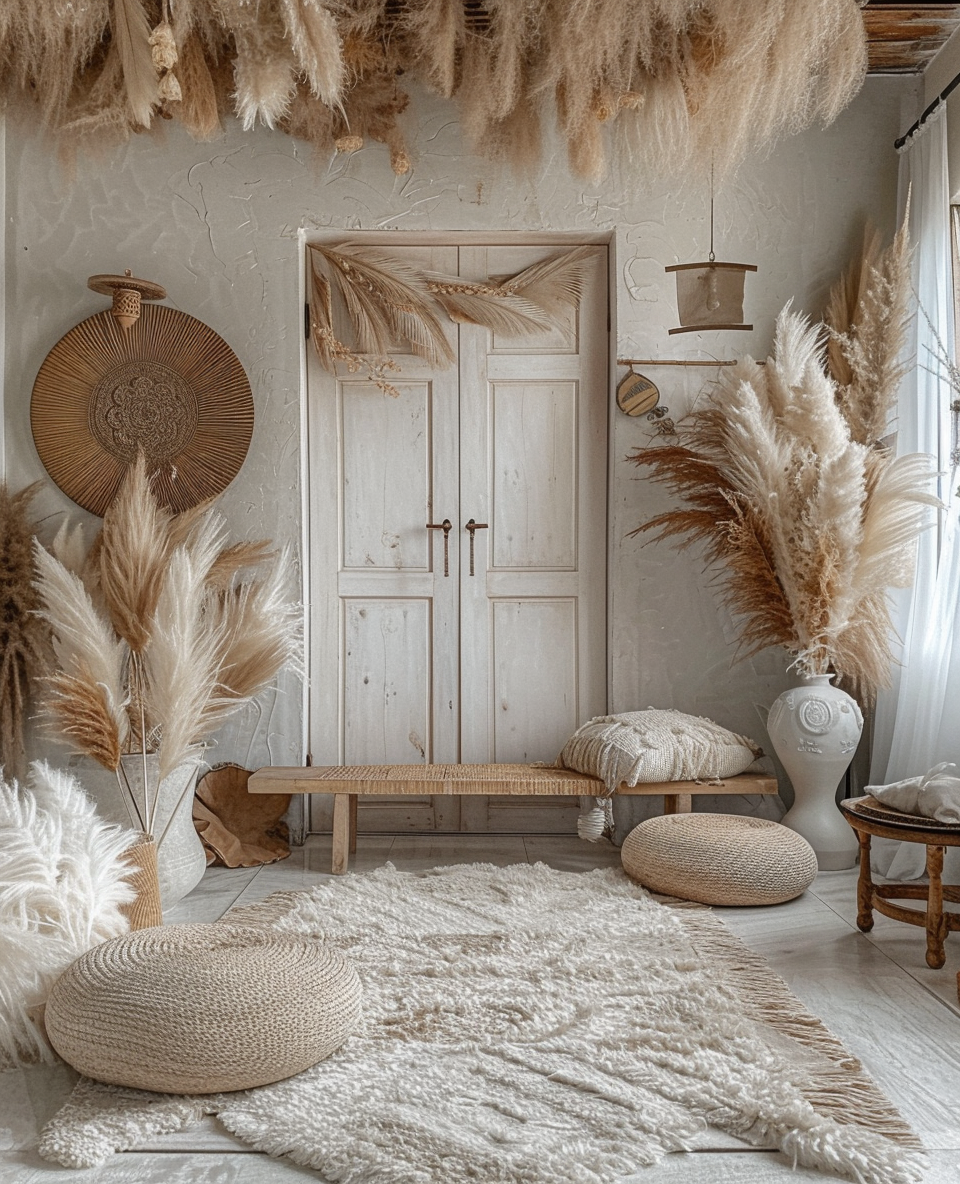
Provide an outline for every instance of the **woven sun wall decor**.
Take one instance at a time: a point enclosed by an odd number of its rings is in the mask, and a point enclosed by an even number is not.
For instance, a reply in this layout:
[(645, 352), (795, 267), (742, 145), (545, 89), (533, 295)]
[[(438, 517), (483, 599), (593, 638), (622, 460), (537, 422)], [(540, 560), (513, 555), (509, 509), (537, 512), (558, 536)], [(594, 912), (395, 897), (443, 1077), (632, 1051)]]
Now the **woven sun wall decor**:
[(254, 423), (254, 405), (249, 381), (235, 353), (213, 329), (186, 313), (161, 305), (143, 304), (138, 317), (125, 326), (112, 309), (87, 318), (64, 335), (47, 355), (34, 382), (31, 404), (31, 425), (38, 454), (54, 483), (77, 504), (101, 517), (115, 496), (127, 469), (141, 451), (145, 454), (157, 500), (177, 513), (219, 494), (239, 472), (248, 451)]

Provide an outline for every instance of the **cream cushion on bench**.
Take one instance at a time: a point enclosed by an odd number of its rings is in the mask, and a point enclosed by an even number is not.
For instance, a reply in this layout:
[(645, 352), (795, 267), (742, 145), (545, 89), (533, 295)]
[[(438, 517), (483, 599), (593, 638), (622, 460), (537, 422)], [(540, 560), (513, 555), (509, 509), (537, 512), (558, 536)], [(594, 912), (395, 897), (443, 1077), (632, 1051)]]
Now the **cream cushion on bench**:
[(564, 767), (600, 778), (610, 794), (622, 783), (632, 787), (643, 781), (647, 783), (725, 778), (743, 773), (762, 753), (760, 748), (749, 738), (736, 734), (706, 718), (689, 715), (675, 710), (651, 708), (647, 710), (597, 717), (578, 728), (560, 753), (559, 763)]
[(622, 844), (621, 859), (625, 872), (652, 891), (712, 905), (767, 905), (785, 902), (801, 894), (812, 882), (818, 871), (816, 855), (809, 843), (796, 832), (770, 820), (727, 814), (698, 813), (669, 815), (648, 819), (633, 829)]
[(289, 1077), (324, 1059), (344, 1043), (361, 1016), (361, 986), (354, 966), (319, 940), (250, 925), (223, 923), (161, 926), (134, 932), (101, 944), (74, 962), (56, 982), (47, 1003), (44, 1020), (51, 1044), (67, 1063), (91, 1078), (117, 1085), (168, 1093), (208, 1093), (252, 1088)]

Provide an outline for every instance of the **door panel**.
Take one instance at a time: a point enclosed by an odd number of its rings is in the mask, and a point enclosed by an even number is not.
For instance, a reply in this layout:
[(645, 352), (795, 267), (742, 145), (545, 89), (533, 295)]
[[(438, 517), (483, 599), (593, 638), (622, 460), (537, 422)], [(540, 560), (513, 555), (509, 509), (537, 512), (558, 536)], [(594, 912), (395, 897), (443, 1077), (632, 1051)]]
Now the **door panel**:
[(406, 753), (406, 764), (421, 761), (432, 748), (432, 720), (430, 674), (433, 662), (431, 616), (429, 599), (376, 599), (344, 599), (342, 685), (344, 745), (346, 753), (364, 753), (363, 763), (393, 763), (397, 751)]
[[(459, 365), (433, 372), (416, 356), (397, 356), (401, 372), (390, 376), (401, 398), (387, 397), (361, 373), (330, 376), (308, 358), (309, 407), (311, 640), (310, 748), (315, 763), (552, 761), (578, 723), (606, 709), (606, 572), (607, 288), (605, 248), (595, 248), (580, 308), (564, 313), (556, 330), (515, 339), (471, 325), (447, 326)], [(575, 799), (392, 798), (361, 799), (358, 826), (367, 830), (571, 830), (579, 807)], [(564, 248), (541, 245), (478, 247), (385, 245), (381, 249), (418, 267), (474, 279), (510, 275)], [(329, 829), (329, 807), (315, 794), (311, 829)], [(443, 534), (425, 528), (448, 518), (451, 524), (445, 576)], [(469, 518), (477, 522), (471, 575)]]
[(545, 597), (516, 600), (492, 600), (490, 630), (494, 676), (491, 688), (490, 718), (493, 722), (493, 761), (503, 763), (552, 762), (578, 725), (577, 606), (575, 598), (555, 599)]
[(518, 568), (525, 569), (572, 570), (576, 568), (577, 428), (578, 383), (569, 381), (557, 383), (491, 383), (491, 455), (492, 480), (491, 567), (497, 569)]

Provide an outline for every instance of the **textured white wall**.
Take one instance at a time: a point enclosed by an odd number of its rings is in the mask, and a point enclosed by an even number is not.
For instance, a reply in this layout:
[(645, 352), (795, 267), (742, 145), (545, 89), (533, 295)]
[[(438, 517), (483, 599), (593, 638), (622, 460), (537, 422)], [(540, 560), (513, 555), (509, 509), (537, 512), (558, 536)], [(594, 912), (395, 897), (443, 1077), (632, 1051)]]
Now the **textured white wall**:
[[(455, 112), (427, 96), (415, 105), (417, 157), (412, 175), (395, 179), (382, 149), (374, 144), (351, 157), (317, 161), (303, 145), (263, 129), (245, 135), (234, 125), (214, 144), (197, 144), (173, 127), (162, 138), (138, 137), (114, 156), (82, 162), (75, 180), (67, 180), (50, 151), (27, 127), (10, 125), (6, 141), (6, 463), (12, 488), (44, 475), (29, 432), (29, 397), (34, 377), (48, 349), (74, 324), (105, 305), (84, 286), (88, 274), (129, 269), (164, 284), (171, 304), (211, 324), (239, 354), (254, 387), (257, 419), (252, 451), (221, 503), (237, 536), (300, 540), (299, 437), (301, 310), (298, 283), (298, 231), (302, 228), (613, 232), (616, 250), (618, 355), (646, 357), (766, 355), (776, 314), (788, 299), (816, 314), (829, 285), (855, 248), (867, 216), (892, 233), (897, 179), (892, 142), (899, 130), (901, 98), (909, 82), (876, 77), (834, 126), (786, 140), (769, 158), (751, 163), (717, 199), (717, 257), (758, 263), (760, 272), (747, 278), (746, 313), (754, 332), (666, 335), (676, 321), (674, 282), (663, 266), (704, 258), (709, 245), (708, 198), (702, 186), (643, 185), (626, 170), (598, 186), (570, 178), (560, 151), (527, 183), (463, 154)], [(708, 716), (766, 740), (757, 705), (768, 705), (786, 684), (782, 655), (770, 652), (734, 665), (736, 632), (695, 555), (625, 537), (628, 531), (665, 504), (664, 496), (624, 460), (629, 451), (649, 441), (652, 425), (614, 412), (612, 440), (612, 710), (665, 705)], [(216, 757), (256, 765), (298, 761), (302, 726), (298, 686), (290, 680), (221, 745)], [(648, 370), (675, 416), (689, 408), (710, 371), (674, 368)], [(36, 503), (49, 528), (77, 509), (50, 484)]]

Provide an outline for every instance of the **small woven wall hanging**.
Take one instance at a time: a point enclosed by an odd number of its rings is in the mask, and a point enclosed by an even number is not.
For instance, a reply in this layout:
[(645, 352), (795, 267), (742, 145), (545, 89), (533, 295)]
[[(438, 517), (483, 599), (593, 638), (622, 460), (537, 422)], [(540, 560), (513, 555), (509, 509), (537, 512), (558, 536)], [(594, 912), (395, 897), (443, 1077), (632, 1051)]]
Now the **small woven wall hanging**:
[(127, 468), (143, 450), (158, 500), (177, 513), (219, 494), (239, 472), (248, 451), (254, 423), (254, 406), (249, 382), (236, 355), (214, 330), (185, 312), (140, 301), (161, 299), (166, 295), (161, 286), (127, 276), (91, 276), (90, 287), (114, 296), (114, 307), (82, 321), (61, 338), (45, 358), (35, 381), (31, 403), (31, 425), (38, 454), (53, 482), (77, 504), (101, 517), (117, 492)]
[(710, 191), (710, 249), (707, 262), (680, 264), (666, 267), (664, 271), (676, 273), (677, 298), (680, 326), (669, 330), (670, 335), (704, 329), (713, 330), (752, 330), (752, 324), (743, 323), (744, 284), (746, 271), (757, 272), (757, 266), (750, 264), (717, 262), (714, 250), (714, 180), (711, 166)]

